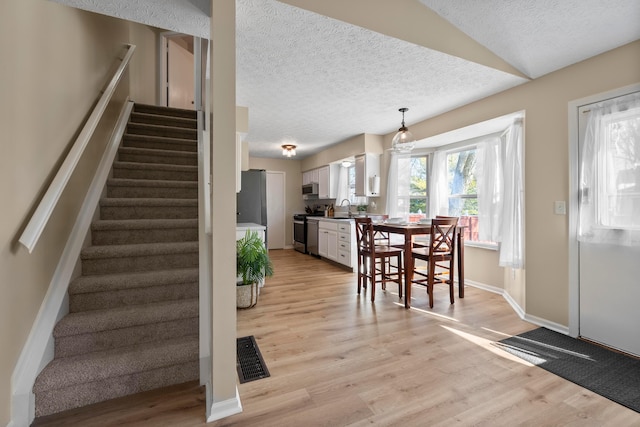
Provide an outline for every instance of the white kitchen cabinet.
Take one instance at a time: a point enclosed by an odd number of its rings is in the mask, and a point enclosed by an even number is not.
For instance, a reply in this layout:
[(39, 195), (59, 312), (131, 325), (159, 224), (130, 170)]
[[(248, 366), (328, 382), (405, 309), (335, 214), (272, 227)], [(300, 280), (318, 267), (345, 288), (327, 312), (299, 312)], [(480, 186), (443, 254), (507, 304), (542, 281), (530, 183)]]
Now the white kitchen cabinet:
[(380, 196), (380, 157), (378, 154), (368, 153), (355, 156), (355, 192), (356, 196), (376, 197)]
[(317, 176), (318, 174), (316, 169), (312, 170), (303, 172), (302, 177), (302, 184), (304, 185), (313, 183), (318, 182)]
[(319, 220), (318, 237), (318, 252), (320, 256), (333, 261), (338, 261), (338, 240), (337, 223), (333, 221), (325, 221)]
[(355, 228), (353, 225), (352, 221), (342, 221), (338, 223), (337, 238), (337, 244), (338, 248), (337, 261), (342, 264), (348, 267), (352, 267), (356, 265), (355, 260), (356, 256), (355, 239)]
[(327, 165), (317, 169), (318, 173), (318, 199), (335, 199), (337, 191), (337, 183), (338, 171), (339, 165)]
[(318, 183), (319, 181), (319, 170), (318, 168), (303, 172), (302, 177), (302, 181), (303, 185), (314, 183)]
[(355, 229), (353, 225), (353, 221), (345, 220), (319, 220), (319, 241), (318, 239), (319, 255), (322, 257), (339, 263), (352, 269), (356, 264), (357, 253), (355, 247)]
[(330, 198), (330, 171), (329, 166), (325, 166), (318, 169), (318, 198), (322, 199), (326, 199)]

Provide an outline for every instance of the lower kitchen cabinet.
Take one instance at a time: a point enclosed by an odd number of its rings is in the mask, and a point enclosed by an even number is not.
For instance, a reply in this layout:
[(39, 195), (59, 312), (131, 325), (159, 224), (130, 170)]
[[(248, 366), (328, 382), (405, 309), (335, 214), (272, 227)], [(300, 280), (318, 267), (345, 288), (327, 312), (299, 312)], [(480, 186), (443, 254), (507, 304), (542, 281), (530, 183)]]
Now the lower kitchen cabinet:
[(355, 232), (352, 221), (342, 220), (319, 220), (319, 227), (318, 247), (320, 256), (329, 260), (337, 262), (351, 268), (355, 266), (356, 253), (354, 232)]
[(337, 248), (337, 223), (330, 221), (323, 221), (319, 221), (318, 242), (318, 251), (320, 256), (334, 261), (338, 261)]

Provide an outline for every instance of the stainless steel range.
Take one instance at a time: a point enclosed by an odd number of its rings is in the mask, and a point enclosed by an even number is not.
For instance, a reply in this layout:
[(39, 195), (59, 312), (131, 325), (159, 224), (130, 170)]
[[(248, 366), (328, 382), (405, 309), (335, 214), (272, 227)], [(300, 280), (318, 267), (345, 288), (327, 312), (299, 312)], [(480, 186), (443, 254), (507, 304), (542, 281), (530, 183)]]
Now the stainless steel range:
[(302, 253), (306, 253), (306, 215), (302, 214), (296, 214), (293, 218), (293, 223), (294, 231), (293, 229), (294, 245), (294, 249)]
[[(294, 249), (300, 252), (305, 253), (309, 253), (309, 234), (307, 217), (313, 217), (324, 216), (320, 213), (312, 213), (310, 214), (298, 214), (294, 215), (293, 219), (294, 233), (293, 232), (294, 240)], [(316, 233), (315, 240), (317, 243), (317, 228)], [(313, 244), (313, 236), (311, 236), (311, 240)], [(313, 232), (313, 226), (312, 229)]]

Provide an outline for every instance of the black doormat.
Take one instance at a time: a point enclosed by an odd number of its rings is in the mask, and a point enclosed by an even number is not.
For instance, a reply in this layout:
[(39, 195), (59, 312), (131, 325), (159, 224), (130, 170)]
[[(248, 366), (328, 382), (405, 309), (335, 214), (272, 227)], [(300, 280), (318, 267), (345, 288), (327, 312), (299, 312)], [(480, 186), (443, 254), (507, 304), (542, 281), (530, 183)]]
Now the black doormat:
[(245, 337), (237, 338), (237, 371), (240, 383), (244, 383), (271, 376), (265, 364), (253, 335)]
[(612, 351), (591, 343), (583, 341), (543, 328), (539, 328), (528, 332), (502, 340), (496, 344), (500, 348), (531, 363), (635, 411), (640, 413), (640, 360)]

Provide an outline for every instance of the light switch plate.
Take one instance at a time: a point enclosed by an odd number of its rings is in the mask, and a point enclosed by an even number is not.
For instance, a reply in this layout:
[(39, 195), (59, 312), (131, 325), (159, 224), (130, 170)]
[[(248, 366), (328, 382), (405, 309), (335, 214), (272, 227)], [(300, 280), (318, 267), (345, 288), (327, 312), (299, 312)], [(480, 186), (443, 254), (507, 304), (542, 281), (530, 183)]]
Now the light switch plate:
[(566, 215), (566, 205), (565, 201), (555, 201), (554, 204), (554, 213), (558, 215)]

